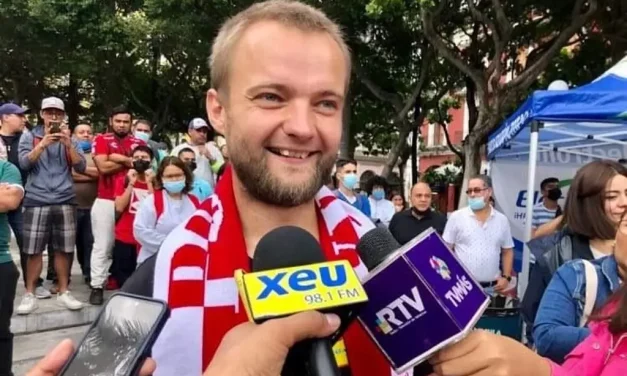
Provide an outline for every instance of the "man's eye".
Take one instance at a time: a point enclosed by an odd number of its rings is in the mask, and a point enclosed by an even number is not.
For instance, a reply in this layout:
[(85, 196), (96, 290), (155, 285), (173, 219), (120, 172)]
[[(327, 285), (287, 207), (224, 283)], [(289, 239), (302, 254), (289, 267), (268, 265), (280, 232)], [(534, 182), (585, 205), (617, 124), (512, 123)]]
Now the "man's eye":
[(330, 100), (324, 100), (320, 102), (319, 101), (319, 105), (325, 108), (332, 109), (336, 109), (338, 108), (338, 104), (334, 101)]
[(277, 95), (273, 93), (262, 93), (256, 97), (256, 99), (260, 99), (266, 101), (277, 102), (281, 100), (281, 98)]

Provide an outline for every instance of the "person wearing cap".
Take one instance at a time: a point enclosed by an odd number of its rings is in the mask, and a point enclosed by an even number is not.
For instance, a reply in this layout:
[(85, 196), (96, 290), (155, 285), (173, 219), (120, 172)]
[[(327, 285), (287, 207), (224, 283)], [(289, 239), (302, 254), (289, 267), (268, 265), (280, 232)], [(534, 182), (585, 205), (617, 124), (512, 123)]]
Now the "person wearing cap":
[(196, 161), (197, 165), (194, 171), (194, 175), (208, 182), (214, 187), (216, 180), (215, 175), (224, 162), (223, 156), (213, 141), (214, 134), (213, 130), (204, 119), (199, 118), (195, 118), (188, 124), (188, 131), (190, 142), (179, 145), (172, 150), (171, 155), (178, 156), (181, 151), (186, 148), (192, 149), (196, 154)]
[(26, 279), (26, 292), (16, 310), (17, 314), (29, 314), (37, 308), (37, 301), (34, 294), (38, 277), (42, 269), (42, 254), (47, 245), (49, 252), (56, 252), (54, 256), (54, 266), (58, 281), (57, 302), (71, 310), (80, 310), (84, 305), (72, 296), (68, 289), (71, 260), (75, 247), (76, 225), (76, 197), (73, 184), (72, 169), (84, 173), (86, 165), (83, 153), (76, 142), (62, 130), (62, 123), (65, 116), (64, 104), (59, 98), (49, 97), (42, 100), (41, 113), (43, 124), (36, 127), (30, 133), (21, 135), (18, 152), (20, 167), (28, 173), (23, 204), (24, 227), (23, 232), (23, 252), (28, 255)]
[(93, 154), (94, 161), (100, 173), (97, 198), (92, 206), (91, 216), (94, 239), (90, 261), (91, 285), (92, 289), (89, 300), (92, 305), (103, 305), (103, 291), (107, 281), (109, 271), (112, 261), (112, 251), (115, 239), (114, 233), (115, 227), (115, 183), (119, 178), (123, 178), (133, 166), (132, 152), (138, 145), (146, 145), (146, 143), (131, 134), (132, 114), (125, 106), (118, 106), (111, 111), (109, 118), (110, 133), (101, 134), (95, 137), (93, 144)]

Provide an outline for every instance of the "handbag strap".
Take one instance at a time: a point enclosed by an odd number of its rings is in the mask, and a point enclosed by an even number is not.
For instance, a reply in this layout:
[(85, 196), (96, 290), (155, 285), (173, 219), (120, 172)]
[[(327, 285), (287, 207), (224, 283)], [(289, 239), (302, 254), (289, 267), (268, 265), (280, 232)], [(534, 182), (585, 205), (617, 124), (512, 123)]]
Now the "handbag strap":
[(597, 274), (595, 268), (593, 264), (587, 260), (582, 260), (584, 267), (586, 284), (585, 295), (584, 310), (582, 315), (580, 319), (579, 327), (584, 327), (586, 324), (594, 308), (596, 298), (598, 283), (598, 279)]

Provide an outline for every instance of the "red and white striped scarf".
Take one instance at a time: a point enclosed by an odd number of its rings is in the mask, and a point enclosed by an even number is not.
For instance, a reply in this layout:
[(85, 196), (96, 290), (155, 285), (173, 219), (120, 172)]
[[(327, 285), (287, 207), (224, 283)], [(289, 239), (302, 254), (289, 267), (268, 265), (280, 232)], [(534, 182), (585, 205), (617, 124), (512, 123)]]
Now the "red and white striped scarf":
[[(232, 328), (248, 319), (240, 300), (233, 276), (236, 269), (250, 270), (250, 264), (233, 191), (233, 171), (229, 167), (216, 188), (216, 193), (205, 201), (197, 212), (185, 223), (173, 230), (161, 247), (156, 260), (153, 297), (169, 302), (171, 316), (154, 346), (152, 354), (158, 365), (156, 375), (173, 375), (194, 376), (201, 375), (211, 360), (222, 338)], [(358, 239), (374, 226), (368, 218), (351, 206), (337, 199), (329, 189), (324, 186), (315, 198), (319, 222), (319, 239), (327, 260), (347, 259), (361, 278), (368, 272), (355, 250)], [(353, 323), (344, 337), (350, 367), (354, 376), (385, 376), (394, 374), (366, 333), (357, 323)]]

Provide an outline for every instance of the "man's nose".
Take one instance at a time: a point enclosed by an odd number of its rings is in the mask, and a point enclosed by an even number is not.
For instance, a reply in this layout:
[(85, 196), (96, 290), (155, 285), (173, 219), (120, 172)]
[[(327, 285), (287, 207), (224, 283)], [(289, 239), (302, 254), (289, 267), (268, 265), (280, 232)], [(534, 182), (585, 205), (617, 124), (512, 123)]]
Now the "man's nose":
[(283, 125), (283, 129), (287, 135), (302, 139), (308, 139), (313, 137), (315, 131), (316, 117), (308, 101), (301, 100), (303, 101), (294, 101), (290, 106), (289, 111), (289, 115)]

